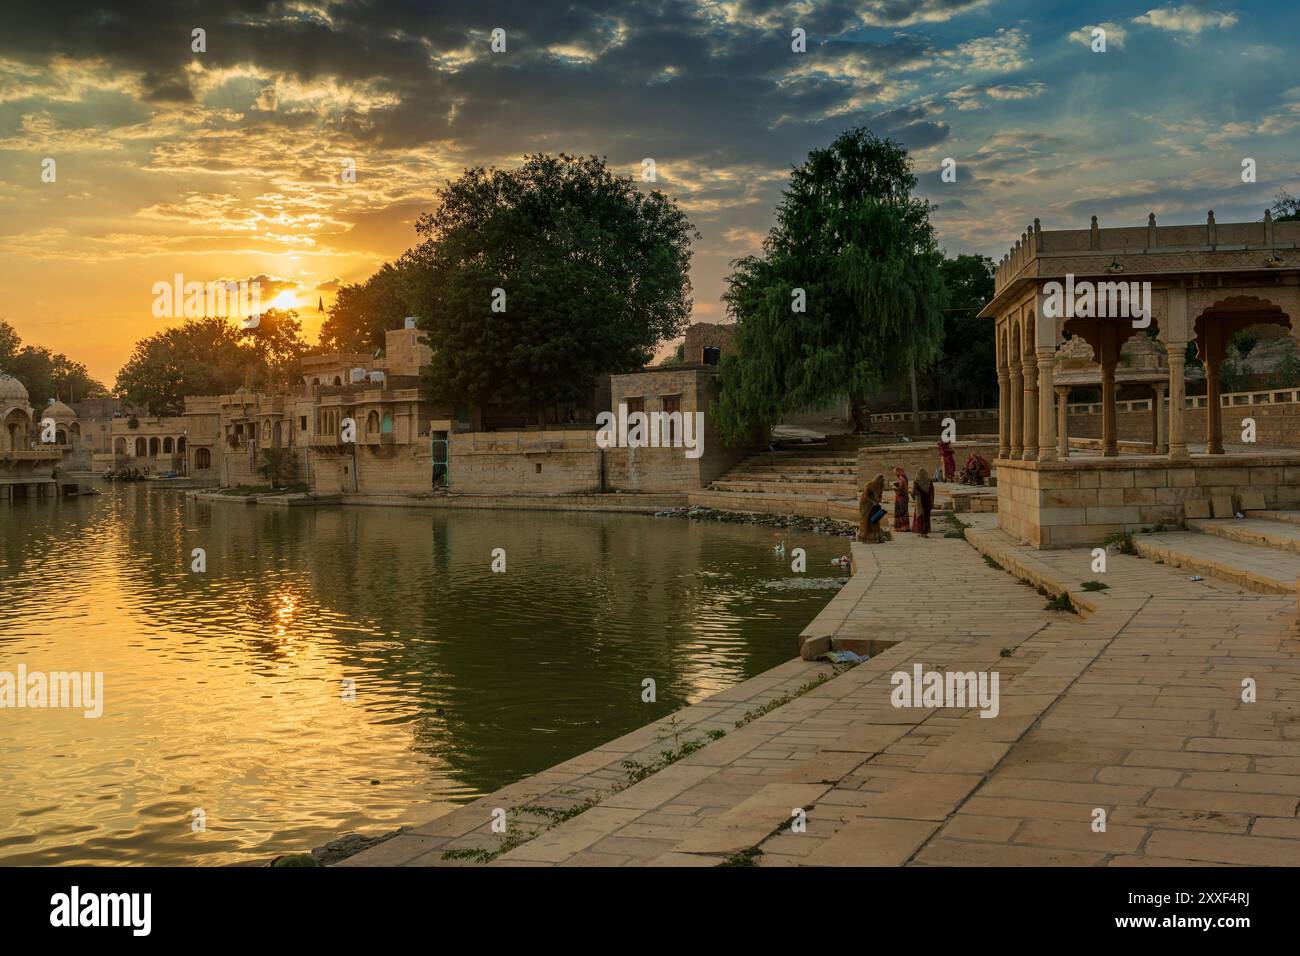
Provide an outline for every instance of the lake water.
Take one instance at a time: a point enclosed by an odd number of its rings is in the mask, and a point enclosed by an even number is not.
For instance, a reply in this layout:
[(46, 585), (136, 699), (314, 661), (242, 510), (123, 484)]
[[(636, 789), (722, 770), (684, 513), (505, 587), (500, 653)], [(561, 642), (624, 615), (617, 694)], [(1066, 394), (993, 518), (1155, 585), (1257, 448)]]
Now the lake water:
[[(104, 674), (104, 713), (96, 720), (69, 709), (0, 708), (0, 864), (232, 864), (308, 850), (347, 832), (376, 833), (426, 819), (602, 743), (794, 657), (798, 632), (823, 608), (845, 577), (830, 559), (848, 550), (847, 539), (749, 526), (630, 515), (395, 508), (274, 509), (187, 500), (179, 491), (142, 484), (103, 485), (103, 496), (0, 505), (0, 671), (90, 671)], [(808, 552), (808, 573), (792, 573), (788, 551), (798, 545)], [(206, 550), (206, 573), (191, 572), (193, 548)], [(656, 680), (657, 702), (642, 703), (643, 679)], [(495, 548), (506, 549), (506, 572), (489, 570)]]

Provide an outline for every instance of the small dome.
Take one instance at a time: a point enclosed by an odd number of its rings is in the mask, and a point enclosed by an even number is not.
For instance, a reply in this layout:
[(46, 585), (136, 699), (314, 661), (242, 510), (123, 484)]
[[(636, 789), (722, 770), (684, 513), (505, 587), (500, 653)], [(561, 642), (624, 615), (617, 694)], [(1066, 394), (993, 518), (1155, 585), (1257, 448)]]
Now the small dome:
[(0, 402), (10, 403), (27, 404), (29, 397), (27, 389), (19, 380), (8, 374), (0, 373)]
[(47, 405), (42, 411), (41, 416), (43, 418), (47, 417), (59, 422), (70, 421), (75, 421), (77, 417), (75, 412), (68, 406), (60, 401), (56, 400)]

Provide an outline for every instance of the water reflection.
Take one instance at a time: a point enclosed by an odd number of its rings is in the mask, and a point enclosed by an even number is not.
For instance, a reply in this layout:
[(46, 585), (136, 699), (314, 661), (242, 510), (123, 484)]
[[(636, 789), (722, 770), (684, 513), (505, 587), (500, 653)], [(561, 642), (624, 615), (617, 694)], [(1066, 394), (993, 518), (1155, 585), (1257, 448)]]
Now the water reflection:
[[(144, 485), (118, 485), (96, 498), (28, 503), (0, 511), (0, 669), (90, 670), (105, 672), (105, 715), (93, 721), (58, 710), (0, 710), (0, 860), (9, 863), (68, 862), (231, 863), (317, 845), (348, 829), (372, 830), (417, 821), (558, 762), (792, 657), (797, 632), (827, 602), (841, 578), (829, 560), (845, 549), (842, 540), (786, 534), (788, 547), (807, 548), (809, 574), (797, 577), (772, 549), (781, 533), (747, 526), (596, 514), (367, 508), (274, 510), (233, 504), (208, 505)], [(489, 571), (493, 548), (506, 548), (507, 572)], [(190, 572), (192, 549), (205, 548), (207, 573)], [(641, 703), (641, 682), (656, 680), (658, 702)], [(206, 831), (190, 832), (195, 808), (206, 816)], [(355, 682), (355, 701), (345, 700), (345, 682)]]

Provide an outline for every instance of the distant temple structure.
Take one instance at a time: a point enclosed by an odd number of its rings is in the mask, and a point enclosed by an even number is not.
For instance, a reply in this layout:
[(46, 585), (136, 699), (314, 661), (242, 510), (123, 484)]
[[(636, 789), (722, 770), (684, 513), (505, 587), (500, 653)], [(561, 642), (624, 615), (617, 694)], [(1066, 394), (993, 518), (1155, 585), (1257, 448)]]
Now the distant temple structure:
[[(1217, 223), (1211, 211), (1203, 225), (1158, 226), (1153, 213), (1144, 227), (1100, 228), (1095, 216), (1089, 229), (1045, 231), (1035, 219), (996, 268), (994, 297), (979, 314), (994, 321), (1000, 402), (997, 477), (1000, 524), (1007, 531), (1042, 548), (1097, 543), (1108, 534), (1196, 516), (1227, 515), (1241, 509), (1300, 506), (1300, 455), (1293, 450), (1259, 448), (1248, 440), (1225, 445), (1220, 374), (1232, 335), (1259, 323), (1279, 326), (1295, 337), (1300, 331), (1300, 222), (1274, 222), (1269, 213), (1254, 223)], [(1144, 383), (1153, 390), (1154, 450), (1131, 454), (1120, 444), (1116, 422), (1117, 389), (1127, 381)], [(1099, 455), (1072, 451), (1063, 424), (1068, 387), (1094, 383), (1101, 388), (1102, 423)], [(1204, 366), (1207, 386), (1204, 435), (1188, 434), (1185, 366), (1189, 343)], [(1085, 342), (1092, 357), (1087, 359), (1075, 338)], [(1125, 352), (1140, 361), (1125, 363)]]
[[(62, 460), (69, 432), (66, 417), (61, 428), (56, 418), (55, 441), (41, 442), (41, 422), (30, 405), (28, 391), (22, 383), (8, 374), (0, 373), (0, 497), (9, 501), (57, 494), (59, 489), (54, 471)], [(53, 413), (62, 417), (66, 407), (59, 405)]]

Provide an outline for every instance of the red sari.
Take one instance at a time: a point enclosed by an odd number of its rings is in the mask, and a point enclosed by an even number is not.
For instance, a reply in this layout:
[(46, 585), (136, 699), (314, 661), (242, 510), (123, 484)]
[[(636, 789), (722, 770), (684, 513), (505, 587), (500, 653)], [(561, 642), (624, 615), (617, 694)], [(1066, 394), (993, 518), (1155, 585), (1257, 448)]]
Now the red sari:
[(896, 467), (895, 472), (897, 477), (893, 486), (894, 494), (894, 516), (892, 530), (896, 532), (906, 532), (910, 530), (909, 511), (909, 488), (906, 476), (902, 469)]
[(943, 476), (945, 481), (952, 481), (956, 474), (956, 470), (955, 457), (951, 443), (944, 441), (940, 441), (938, 445), (942, 458), (942, 464)]

